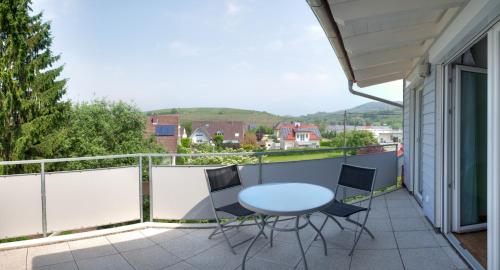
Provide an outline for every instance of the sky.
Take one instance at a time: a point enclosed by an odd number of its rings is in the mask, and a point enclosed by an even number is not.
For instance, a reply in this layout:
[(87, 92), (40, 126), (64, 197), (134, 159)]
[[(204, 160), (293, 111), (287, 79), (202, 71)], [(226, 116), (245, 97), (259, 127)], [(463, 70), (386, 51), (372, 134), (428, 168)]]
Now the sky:
[[(322, 29), (305, 0), (277, 0), (273, 1), (257, 0), (166, 1), (98, 0), (33, 0), (33, 12), (43, 11), (45, 20), (51, 21), (53, 40), (53, 52), (62, 56), (58, 64), (64, 65), (63, 77), (68, 79), (66, 98), (76, 102), (90, 101), (94, 99), (121, 100), (135, 104), (142, 110), (189, 107), (226, 107), (259, 110), (282, 115), (300, 115), (322, 111), (330, 112), (349, 108), (371, 100), (348, 94), (346, 78), (334, 53)], [(402, 82), (398, 81), (361, 90), (393, 100), (402, 100)]]

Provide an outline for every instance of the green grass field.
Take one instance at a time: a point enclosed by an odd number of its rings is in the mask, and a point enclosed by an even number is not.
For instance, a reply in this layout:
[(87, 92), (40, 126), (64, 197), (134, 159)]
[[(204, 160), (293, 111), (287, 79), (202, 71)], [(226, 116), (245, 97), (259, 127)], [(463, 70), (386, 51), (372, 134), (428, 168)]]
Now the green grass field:
[(312, 160), (317, 159), (332, 158), (342, 156), (342, 152), (336, 151), (337, 152), (333, 152), (311, 153), (305, 153), (289, 154), (277, 155), (273, 155), (265, 156), (263, 160), (263, 162), (269, 163), (276, 162), (298, 161), (303, 160)]

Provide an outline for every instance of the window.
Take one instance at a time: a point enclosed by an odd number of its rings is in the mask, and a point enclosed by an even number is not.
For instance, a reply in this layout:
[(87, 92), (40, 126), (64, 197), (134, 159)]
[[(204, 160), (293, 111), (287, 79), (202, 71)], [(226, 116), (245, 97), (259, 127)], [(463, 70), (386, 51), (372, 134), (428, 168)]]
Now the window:
[(196, 142), (199, 143), (203, 142), (203, 134), (201, 133), (197, 133), (195, 134), (196, 140)]
[(235, 137), (238, 138), (239, 137), (239, 133), (235, 133)]
[(216, 135), (223, 135), (223, 132), (219, 130), (216, 132)]

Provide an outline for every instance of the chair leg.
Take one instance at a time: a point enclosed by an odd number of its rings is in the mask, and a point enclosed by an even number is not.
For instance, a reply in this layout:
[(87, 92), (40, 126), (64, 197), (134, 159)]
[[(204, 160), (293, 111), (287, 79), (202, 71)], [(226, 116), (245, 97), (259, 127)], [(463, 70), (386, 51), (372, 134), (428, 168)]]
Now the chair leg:
[(220, 224), (218, 224), (219, 226), (219, 228), (223, 235), (232, 253), (236, 255), (236, 252), (235, 252), (231, 243), (223, 228), (224, 227)]
[(239, 230), (241, 225), (246, 221), (246, 219), (242, 219), (238, 224), (236, 227), (237, 230)]
[(348, 222), (351, 222), (355, 224), (360, 225), (361, 227), (359, 234), (358, 234), (351, 250), (349, 254), (349, 256), (353, 256), (352, 255), (359, 240), (364, 230), (365, 231), (374, 239), (374, 237), (372, 233), (365, 227), (366, 225), (367, 220), (368, 216), (368, 212), (367, 212), (364, 219), (363, 224), (361, 224), (355, 221), (349, 219), (349, 217), (345, 219), (347, 220), (347, 219), (351, 220)]
[(371, 231), (365, 226), (367, 217), (367, 215), (363, 224), (362, 224), (349, 218), (348, 216), (346, 219), (346, 221), (356, 225), (363, 228), (363, 230), (367, 232), (373, 240), (375, 238)]
[[(328, 220), (329, 217), (330, 216), (325, 214), (325, 219), (319, 229), (320, 233), (326, 224)], [(313, 241), (316, 241), (319, 235), (319, 233), (317, 233)]]
[(216, 233), (220, 228), (219, 227), (218, 225), (208, 237), (208, 239), (211, 239)]
[(344, 230), (344, 228), (337, 219), (332, 216), (327, 216), (329, 217), (336, 223), (341, 230)]

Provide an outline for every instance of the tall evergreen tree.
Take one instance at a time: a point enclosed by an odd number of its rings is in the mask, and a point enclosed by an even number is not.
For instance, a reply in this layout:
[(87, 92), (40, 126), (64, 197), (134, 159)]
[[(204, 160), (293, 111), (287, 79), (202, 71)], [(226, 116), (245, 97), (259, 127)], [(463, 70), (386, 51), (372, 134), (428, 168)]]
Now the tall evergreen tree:
[(61, 101), (65, 92), (66, 80), (59, 77), (64, 66), (54, 66), (60, 57), (53, 54), (50, 48), (52, 41), (49, 23), (42, 20), (42, 13), (32, 15), (31, 0), (1, 0), (0, 5), (0, 160), (36, 159), (50, 156), (58, 146), (58, 137), (56, 132), (64, 121), (65, 113), (69, 108), (69, 102)]

